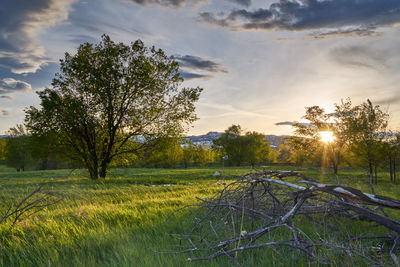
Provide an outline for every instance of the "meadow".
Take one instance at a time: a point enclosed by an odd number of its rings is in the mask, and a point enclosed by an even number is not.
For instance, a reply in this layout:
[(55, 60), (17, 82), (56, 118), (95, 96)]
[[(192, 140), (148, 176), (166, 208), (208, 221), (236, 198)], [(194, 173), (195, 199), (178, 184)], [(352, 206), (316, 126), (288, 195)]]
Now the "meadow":
[[(0, 266), (226, 266), (232, 264), (226, 257), (207, 262), (186, 263), (186, 254), (170, 254), (164, 255), (156, 254), (152, 251), (170, 251), (177, 243), (168, 233), (180, 233), (187, 223), (192, 219), (187, 212), (183, 211), (170, 220), (165, 220), (171, 212), (186, 205), (199, 202), (196, 197), (205, 198), (213, 196), (222, 189), (221, 178), (212, 177), (216, 170), (221, 172), (221, 167), (209, 168), (177, 169), (144, 169), (136, 168), (112, 169), (108, 178), (96, 181), (90, 180), (85, 170), (58, 170), (18, 172), (0, 165), (0, 216), (4, 213), (10, 203), (15, 203), (23, 198), (39, 186), (46, 190), (62, 195), (63, 200), (29, 217), (25, 217), (11, 229), (9, 222), (0, 226)], [(268, 249), (247, 252), (237, 257), (245, 257), (246, 264), (253, 266), (307, 266), (311, 264), (299, 256), (294, 260), (286, 255), (284, 249)], [(340, 175), (340, 179), (353, 187), (369, 192), (368, 183), (360, 178), (363, 171), (343, 170)], [(400, 197), (400, 186), (390, 184), (388, 174), (382, 172), (379, 183), (375, 188), (378, 194), (396, 198)], [(249, 167), (235, 168), (230, 167), (225, 169), (225, 175), (229, 181), (235, 179), (234, 175), (241, 175), (249, 172)], [(321, 182), (329, 183), (328, 179), (316, 171), (306, 169), (304, 173), (317, 179)], [(270, 166), (265, 169), (295, 170), (295, 167), (282, 166)], [(391, 211), (390, 215), (400, 220), (400, 213)], [(360, 226), (352, 226), (354, 231), (365, 231)], [(332, 263), (340, 265), (340, 261), (333, 259)]]

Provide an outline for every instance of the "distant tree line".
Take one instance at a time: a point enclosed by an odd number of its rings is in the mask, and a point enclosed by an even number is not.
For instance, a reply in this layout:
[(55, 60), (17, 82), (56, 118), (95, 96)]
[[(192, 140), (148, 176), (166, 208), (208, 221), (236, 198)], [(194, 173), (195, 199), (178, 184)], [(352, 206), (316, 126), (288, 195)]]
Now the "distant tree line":
[[(243, 134), (240, 125), (233, 125), (227, 129), (223, 135), (214, 141), (214, 146), (210, 146), (199, 144), (195, 144), (191, 141), (183, 137), (166, 137), (158, 138), (153, 145), (141, 150), (140, 153), (123, 154), (115, 158), (109, 167), (141, 167), (164, 168), (179, 168), (204, 167), (212, 165), (221, 164), (223, 156), (229, 156), (224, 164), (237, 166), (248, 165), (263, 164), (274, 162), (274, 152), (265, 138), (263, 134), (255, 132), (248, 132)], [(32, 170), (40, 170), (66, 168), (80, 168), (85, 167), (79, 160), (75, 160), (57, 146), (55, 138), (51, 136), (38, 136), (27, 133), (23, 125), (18, 125), (9, 130), (7, 138), (0, 139), (0, 158), (10, 167), (14, 168), (19, 171)], [(131, 146), (139, 146), (142, 141), (138, 138), (133, 138), (128, 142), (131, 142)]]
[[(232, 166), (238, 166), (249, 165), (253, 166), (273, 163), (320, 167), (331, 170), (333, 174), (337, 174), (343, 167), (363, 168), (370, 177), (370, 182), (378, 183), (378, 172), (382, 170), (389, 171), (391, 182), (396, 183), (398, 166), (400, 159), (400, 134), (388, 130), (388, 122), (389, 116), (369, 100), (359, 105), (353, 106), (349, 98), (339, 104), (335, 104), (335, 112), (329, 113), (319, 106), (306, 107), (304, 118), (306, 122), (294, 122), (294, 135), (285, 139), (277, 149), (272, 149), (264, 134), (252, 131), (245, 132), (240, 125), (233, 125), (227, 128), (221, 136), (213, 141), (213, 146), (195, 144), (183, 137), (175, 136), (162, 136), (152, 140), (151, 146), (147, 146), (135, 153), (122, 153), (114, 157), (108, 167), (137, 167), (178, 168), (201, 167), (224, 164)], [(19, 171), (67, 168), (83, 168), (87, 167), (80, 157), (74, 158), (64, 146), (59, 146), (57, 137), (54, 132), (39, 134), (28, 132), (23, 125), (17, 125), (9, 130), (8, 137), (0, 139), (0, 161)], [(134, 149), (143, 145), (143, 136), (133, 136), (125, 141), (125, 147)], [(321, 138), (321, 132), (330, 132), (333, 138), (325, 143)]]

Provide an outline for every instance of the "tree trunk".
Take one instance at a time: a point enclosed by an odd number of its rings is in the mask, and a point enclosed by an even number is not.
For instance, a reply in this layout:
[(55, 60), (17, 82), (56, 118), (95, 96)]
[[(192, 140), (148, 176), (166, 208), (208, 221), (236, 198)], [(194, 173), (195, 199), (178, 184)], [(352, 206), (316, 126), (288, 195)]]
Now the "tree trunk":
[(105, 178), (107, 174), (107, 170), (108, 164), (107, 162), (103, 161), (100, 167), (100, 175), (99, 173), (100, 178)]
[(91, 178), (93, 180), (97, 180), (98, 178), (98, 169), (96, 168), (89, 168), (90, 179)]
[[(369, 162), (369, 169), (370, 179), (372, 177), (373, 179), (373, 167), (371, 162)], [(373, 181), (372, 179), (371, 183)]]
[(392, 158), (393, 157), (389, 156), (389, 160), (390, 174), (390, 181), (393, 182), (393, 165)]
[(100, 169), (100, 178), (105, 178), (107, 174), (108, 166), (108, 165), (111, 161), (109, 152), (108, 151), (104, 158), (101, 162)]
[(90, 174), (90, 178), (93, 180), (97, 180), (99, 178), (98, 169), (98, 164), (97, 159), (95, 159), (92, 166), (88, 166), (89, 174)]
[(378, 182), (377, 170), (377, 166), (374, 166), (375, 180), (375, 184), (379, 183)]
[(337, 175), (338, 173), (338, 164), (336, 164), (333, 160), (332, 162), (332, 166), (334, 174)]

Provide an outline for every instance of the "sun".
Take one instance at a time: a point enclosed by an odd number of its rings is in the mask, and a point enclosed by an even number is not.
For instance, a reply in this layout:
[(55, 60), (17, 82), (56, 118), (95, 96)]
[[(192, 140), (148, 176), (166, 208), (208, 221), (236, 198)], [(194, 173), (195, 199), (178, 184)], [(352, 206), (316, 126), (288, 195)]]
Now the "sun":
[(329, 131), (323, 131), (319, 132), (319, 135), (322, 142), (326, 143), (330, 143), (334, 141), (336, 139), (334, 135), (333, 136), (333, 132)]

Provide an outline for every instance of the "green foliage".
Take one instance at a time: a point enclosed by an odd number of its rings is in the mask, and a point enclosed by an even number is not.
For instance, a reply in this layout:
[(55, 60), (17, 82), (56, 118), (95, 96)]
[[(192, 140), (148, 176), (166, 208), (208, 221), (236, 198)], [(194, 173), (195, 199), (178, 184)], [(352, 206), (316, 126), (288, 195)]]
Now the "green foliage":
[[(54, 134), (57, 138), (56, 143), (71, 158), (87, 168), (92, 179), (106, 176), (108, 166), (116, 158), (124, 154), (136, 153), (160, 137), (181, 135), (187, 125), (197, 119), (194, 104), (199, 98), (202, 88), (179, 88), (183, 80), (180, 75), (178, 63), (171, 58), (167, 57), (163, 51), (153, 48), (148, 48), (139, 40), (128, 46), (121, 43), (115, 43), (105, 34), (99, 44), (95, 45), (87, 43), (80, 45), (75, 55), (65, 53), (65, 59), (61, 61), (61, 71), (52, 82), (52, 88), (48, 88), (38, 93), (41, 101), (41, 108), (30, 107), (26, 112), (26, 123), (29, 130), (33, 133), (39, 135)], [(138, 141), (134, 139), (139, 136), (144, 137)]]
[(177, 138), (166, 137), (159, 139), (157, 143), (151, 148), (147, 150), (142, 154), (140, 155), (137, 164), (140, 166), (151, 167), (160, 168), (158, 167), (169, 168), (173, 168), (178, 167), (182, 159), (182, 154), (183, 152)]
[(336, 105), (336, 115), (341, 118), (341, 130), (345, 133), (346, 137), (349, 142), (351, 151), (355, 156), (353, 161), (366, 168), (372, 177), (373, 172), (376, 171), (379, 164), (383, 159), (387, 153), (385, 150), (386, 146), (383, 142), (387, 135), (388, 119), (389, 115), (381, 110), (378, 105), (374, 106), (370, 100), (359, 105), (353, 107), (349, 98), (346, 102), (342, 102), (341, 105)]
[(140, 154), (134, 164), (143, 167), (152, 167), (175, 168), (181, 166), (185, 168), (193, 166), (199, 166), (203, 167), (215, 162), (218, 161), (217, 152), (206, 146), (200, 145), (195, 145), (191, 142), (185, 142), (181, 139), (177, 138), (162, 138), (151, 148)]
[(31, 152), (29, 148), (29, 136), (27, 136), (25, 129), (23, 125), (18, 125), (9, 129), (7, 140), (6, 141), (5, 152), (5, 158), (7, 166), (15, 168), (18, 171), (24, 171), (32, 162), (32, 156)]
[(214, 140), (214, 147), (217, 149), (222, 151), (222, 153), (228, 155), (228, 159), (230, 163), (239, 166), (245, 163), (247, 163), (253, 166), (258, 163), (265, 162), (269, 160), (270, 147), (269, 142), (265, 139), (263, 134), (255, 132), (246, 132), (243, 136), (240, 125), (232, 125), (222, 134), (220, 138)]
[(311, 165), (320, 165), (321, 161), (321, 151), (319, 141), (314, 139), (303, 137), (295, 136), (286, 139), (279, 147), (280, 154), (279, 158), (281, 163), (290, 163), (294, 164), (298, 166)]
[(5, 161), (6, 157), (6, 146), (7, 140), (4, 138), (0, 138), (0, 163)]

